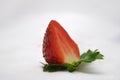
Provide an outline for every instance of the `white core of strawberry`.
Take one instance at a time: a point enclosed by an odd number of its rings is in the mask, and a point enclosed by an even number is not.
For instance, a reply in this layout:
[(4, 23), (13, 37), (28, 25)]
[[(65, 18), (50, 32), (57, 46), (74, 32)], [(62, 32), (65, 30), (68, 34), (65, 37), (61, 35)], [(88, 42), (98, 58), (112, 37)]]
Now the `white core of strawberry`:
[(80, 61), (80, 58), (76, 56), (73, 52), (66, 54), (65, 52), (64, 56), (65, 56), (64, 60), (65, 58), (64, 63), (72, 64), (76, 62)]

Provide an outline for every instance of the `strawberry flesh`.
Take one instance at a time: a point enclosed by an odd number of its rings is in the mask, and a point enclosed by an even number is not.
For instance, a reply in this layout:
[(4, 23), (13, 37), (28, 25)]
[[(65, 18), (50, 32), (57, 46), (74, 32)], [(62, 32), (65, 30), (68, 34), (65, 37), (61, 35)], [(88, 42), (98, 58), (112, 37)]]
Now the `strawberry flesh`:
[(44, 37), (43, 44), (43, 56), (48, 64), (64, 64), (62, 63), (73, 64), (74, 62), (78, 62), (80, 59), (80, 54), (79, 49), (77, 45), (71, 38), (65, 30), (57, 21), (53, 20), (51, 20), (48, 26)]

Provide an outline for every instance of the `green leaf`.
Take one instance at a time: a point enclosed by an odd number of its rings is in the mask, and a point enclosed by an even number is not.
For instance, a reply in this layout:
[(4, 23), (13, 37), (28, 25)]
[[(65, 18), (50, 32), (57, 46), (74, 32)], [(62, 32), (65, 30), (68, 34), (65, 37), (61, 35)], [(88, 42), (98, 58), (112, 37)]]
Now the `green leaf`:
[(68, 65), (67, 68), (68, 71), (71, 72), (75, 71), (76, 68), (72, 65)]
[(97, 49), (94, 51), (93, 51), (89, 49), (89, 50), (81, 55), (81, 62), (85, 62), (89, 63), (95, 61), (97, 59), (103, 59), (104, 56), (101, 54), (100, 53)]
[(98, 54), (96, 58), (97, 59), (103, 59), (104, 56), (102, 54)]
[(43, 71), (53, 72), (57, 71), (61, 71), (68, 70), (69, 72), (73, 72), (75, 69), (75, 67), (73, 65), (69, 64), (44, 64)]

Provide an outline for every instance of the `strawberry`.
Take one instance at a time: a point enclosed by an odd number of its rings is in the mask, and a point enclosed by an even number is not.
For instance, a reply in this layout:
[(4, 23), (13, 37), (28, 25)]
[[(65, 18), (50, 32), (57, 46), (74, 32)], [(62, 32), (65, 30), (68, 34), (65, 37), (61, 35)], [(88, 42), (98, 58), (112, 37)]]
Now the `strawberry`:
[(95, 51), (89, 50), (81, 55), (81, 58), (80, 55), (79, 49), (77, 45), (71, 38), (65, 30), (57, 21), (53, 20), (51, 20), (48, 26), (44, 37), (43, 44), (43, 56), (48, 64), (44, 64), (43, 70), (46, 71), (51, 72), (61, 70), (69, 70), (67, 71), (71, 72), (77, 69), (77, 66), (82, 62), (90, 63), (96, 60), (97, 59), (103, 59), (104, 56), (98, 51), (97, 52), (97, 48)]
[(62, 63), (72, 64), (79, 61), (80, 59), (80, 54), (79, 49), (77, 45), (71, 38), (65, 30), (57, 21), (53, 20), (51, 20), (46, 31), (43, 42), (43, 55), (45, 59), (48, 64), (64, 64)]

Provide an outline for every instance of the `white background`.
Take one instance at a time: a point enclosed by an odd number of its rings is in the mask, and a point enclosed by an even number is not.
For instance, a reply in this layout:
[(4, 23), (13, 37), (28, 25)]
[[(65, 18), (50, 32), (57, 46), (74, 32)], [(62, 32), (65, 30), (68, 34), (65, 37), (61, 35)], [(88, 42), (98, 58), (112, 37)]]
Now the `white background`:
[[(120, 69), (119, 71), (120, 65), (120, 11), (120, 1), (118, 0), (0, 0), (0, 80), (120, 80)], [(104, 56), (104, 60), (96, 61), (93, 63), (87, 65), (83, 63), (80, 67), (80, 69), (72, 73), (66, 72), (68, 71), (63, 71), (51, 73), (45, 72), (42, 71), (42, 64), (40, 64), (40, 62), (44, 62), (45, 63), (44, 59), (42, 56), (42, 43), (44, 34), (48, 24), (51, 19), (57, 20), (66, 30), (78, 45), (82, 54), (84, 52), (88, 49), (99, 49)]]

